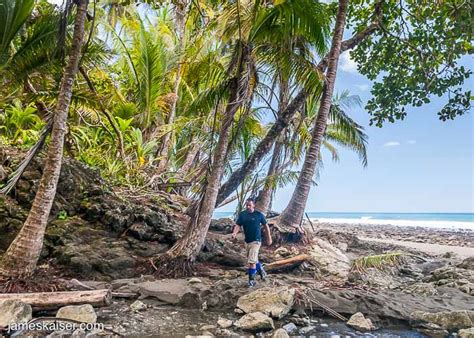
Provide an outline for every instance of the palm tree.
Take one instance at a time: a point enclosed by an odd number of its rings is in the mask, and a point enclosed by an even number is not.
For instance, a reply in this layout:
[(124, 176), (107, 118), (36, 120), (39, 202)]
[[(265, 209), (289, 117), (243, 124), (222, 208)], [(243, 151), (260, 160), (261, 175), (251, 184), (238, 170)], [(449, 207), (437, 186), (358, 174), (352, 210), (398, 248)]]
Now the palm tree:
[(348, 0), (339, 0), (339, 3), (331, 49), (329, 53), (328, 64), (323, 92), (319, 109), (312, 135), (311, 143), (306, 155), (304, 163), (296, 186), (292, 197), (288, 205), (280, 216), (280, 221), (282, 225), (298, 227), (302, 219), (308, 196), (317, 164), (319, 160), (321, 146), (325, 134), (330, 111), (336, 76), (339, 57), (341, 50), (341, 46), (347, 11)]
[[(324, 48), (323, 37), (324, 28), (320, 24), (320, 20), (315, 20), (313, 15), (308, 15), (308, 7), (312, 14), (316, 13), (314, 2), (309, 0), (286, 1), (270, 7), (261, 2), (245, 1), (243, 5), (239, 0), (228, 6), (219, 19), (219, 24), (223, 27), (222, 36), (224, 41), (235, 41), (232, 45), (234, 52), (230, 59), (230, 68), (226, 73), (235, 75), (227, 82), (229, 95), (216, 146), (213, 152), (212, 159), (203, 194), (200, 201), (197, 205), (187, 232), (167, 253), (158, 258), (159, 272), (163, 274), (181, 275), (189, 273), (189, 269), (200, 251), (207, 233), (216, 203), (220, 184), (229, 147), (229, 137), (235, 114), (240, 107), (248, 107), (257, 82), (256, 69), (259, 54), (264, 55), (268, 47), (268, 42), (275, 38), (275, 33), (272, 28), (285, 26), (288, 34), (304, 31), (309, 31), (320, 38), (314, 45), (318, 48)], [(307, 77), (313, 81), (319, 83), (319, 75)]]
[(48, 218), (56, 192), (62, 161), (64, 141), (67, 127), (66, 123), (71, 100), (73, 83), (77, 72), (81, 56), (81, 49), (83, 43), (88, 0), (78, 0), (74, 31), (72, 39), (72, 46), (62, 80), (57, 105), (55, 110), (53, 128), (42, 177), (32, 207), (22, 228), (2, 258), (0, 266), (0, 274), (7, 277), (27, 276), (34, 272), (43, 246), (43, 240)]

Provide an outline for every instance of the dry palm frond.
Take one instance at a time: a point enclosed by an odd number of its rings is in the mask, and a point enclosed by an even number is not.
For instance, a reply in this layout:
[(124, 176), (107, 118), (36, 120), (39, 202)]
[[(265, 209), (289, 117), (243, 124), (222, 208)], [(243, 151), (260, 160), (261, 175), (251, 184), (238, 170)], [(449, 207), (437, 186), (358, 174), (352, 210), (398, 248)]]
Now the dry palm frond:
[(356, 259), (352, 262), (352, 270), (360, 272), (365, 272), (369, 268), (375, 268), (381, 270), (385, 269), (388, 266), (399, 266), (403, 262), (405, 254), (398, 252), (390, 253), (378, 255), (360, 257)]

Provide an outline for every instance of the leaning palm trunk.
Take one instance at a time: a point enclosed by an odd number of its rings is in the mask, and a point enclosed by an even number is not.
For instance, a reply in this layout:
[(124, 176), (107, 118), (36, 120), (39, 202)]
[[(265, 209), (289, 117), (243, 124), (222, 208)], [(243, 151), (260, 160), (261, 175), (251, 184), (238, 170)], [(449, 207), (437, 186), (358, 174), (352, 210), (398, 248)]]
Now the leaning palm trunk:
[(158, 274), (173, 276), (186, 275), (191, 271), (191, 267), (201, 249), (208, 231), (214, 209), (220, 182), (224, 170), (225, 160), (230, 134), (234, 116), (240, 105), (239, 101), (239, 88), (240, 82), (235, 78), (231, 81), (229, 102), (227, 106), (216, 146), (213, 155), (213, 159), (203, 196), (202, 197), (195, 213), (191, 220), (185, 235), (175, 243), (175, 245), (166, 253), (162, 256), (158, 258)]
[(52, 133), (42, 178), (32, 206), (24, 225), (4, 255), (0, 265), (0, 274), (10, 277), (28, 276), (34, 272), (43, 246), (43, 240), (48, 218), (55, 195), (61, 167), (68, 112), (71, 100), (73, 83), (78, 69), (83, 41), (88, 0), (79, 0), (77, 8), (71, 52), (67, 63), (61, 83), (58, 101), (55, 111)]
[[(173, 97), (170, 106), (170, 111), (167, 124), (171, 126), (174, 122), (176, 114), (176, 109), (179, 96), (179, 87), (181, 82), (182, 62), (184, 58), (185, 40), (185, 33), (186, 15), (189, 4), (189, 0), (178, 0), (174, 2), (176, 9), (176, 21), (178, 37), (178, 44), (177, 49), (180, 60), (177, 66), (175, 82), (174, 81)], [(159, 173), (164, 171), (168, 163), (169, 157), (169, 153), (171, 142), (172, 130), (164, 134), (159, 154), (158, 154), (161, 158), (157, 171)]]
[(271, 201), (274, 190), (274, 182), (276, 175), (277, 175), (281, 160), (281, 155), (282, 143), (277, 141), (275, 144), (270, 165), (267, 173), (267, 177), (262, 190), (259, 194), (256, 201), (255, 208), (261, 212), (266, 215), (268, 211)]
[(305, 160), (299, 176), (297, 184), (291, 199), (288, 205), (283, 212), (280, 218), (280, 223), (285, 226), (299, 226), (303, 216), (309, 193), (319, 156), (321, 146), (326, 129), (336, 77), (338, 60), (341, 50), (341, 46), (346, 16), (348, 0), (339, 0), (339, 5), (331, 48), (329, 55), (325, 82), (323, 92), (319, 109), (312, 135), (311, 143), (305, 157)]

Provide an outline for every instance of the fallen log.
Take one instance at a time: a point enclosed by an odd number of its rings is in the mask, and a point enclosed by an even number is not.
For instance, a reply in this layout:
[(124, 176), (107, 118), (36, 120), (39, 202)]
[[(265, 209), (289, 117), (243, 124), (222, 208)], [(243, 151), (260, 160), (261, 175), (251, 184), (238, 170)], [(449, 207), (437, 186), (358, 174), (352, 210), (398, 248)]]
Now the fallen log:
[(52, 310), (57, 309), (63, 306), (72, 305), (90, 304), (95, 307), (101, 307), (109, 305), (112, 297), (110, 290), (106, 289), (101, 290), (81, 291), (49, 292), (33, 293), (0, 294), (0, 302), (8, 300), (18, 300), (31, 305), (33, 310), (33, 311), (46, 310)]
[(290, 258), (277, 261), (270, 263), (265, 265), (265, 270), (268, 272), (274, 272), (292, 269), (298, 266), (304, 262), (310, 259), (310, 256), (306, 254), (301, 254)]

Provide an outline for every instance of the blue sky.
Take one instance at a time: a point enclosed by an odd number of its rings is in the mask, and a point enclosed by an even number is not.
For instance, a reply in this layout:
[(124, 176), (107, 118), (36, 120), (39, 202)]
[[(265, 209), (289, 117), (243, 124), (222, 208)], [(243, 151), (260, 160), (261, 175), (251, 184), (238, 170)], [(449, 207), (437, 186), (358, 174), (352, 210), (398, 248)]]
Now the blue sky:
[[(472, 113), (459, 117), (453, 121), (442, 122), (437, 117), (437, 113), (447, 100), (437, 97), (431, 103), (420, 108), (408, 108), (408, 115), (405, 120), (386, 124), (381, 128), (369, 126), (369, 115), (363, 108), (370, 97), (371, 82), (357, 72), (356, 66), (345, 52), (341, 57), (336, 86), (337, 93), (346, 89), (362, 98), (363, 106), (350, 111), (351, 117), (364, 126), (369, 137), (369, 145), (368, 149), (369, 165), (363, 169), (356, 155), (340, 148), (340, 163), (331, 163), (329, 154), (325, 154), (325, 163), (318, 186), (312, 187), (306, 211), (335, 212), (474, 212), (473, 182), (474, 178), (474, 157), (473, 153), (474, 139), (474, 122)], [(295, 186), (288, 186), (277, 192), (273, 206), (274, 210), (280, 211), (287, 205)], [(472, 59), (462, 60), (466, 67), (473, 69)], [(218, 211), (233, 211), (236, 205), (228, 205)], [(465, 87), (474, 88), (472, 77)]]

